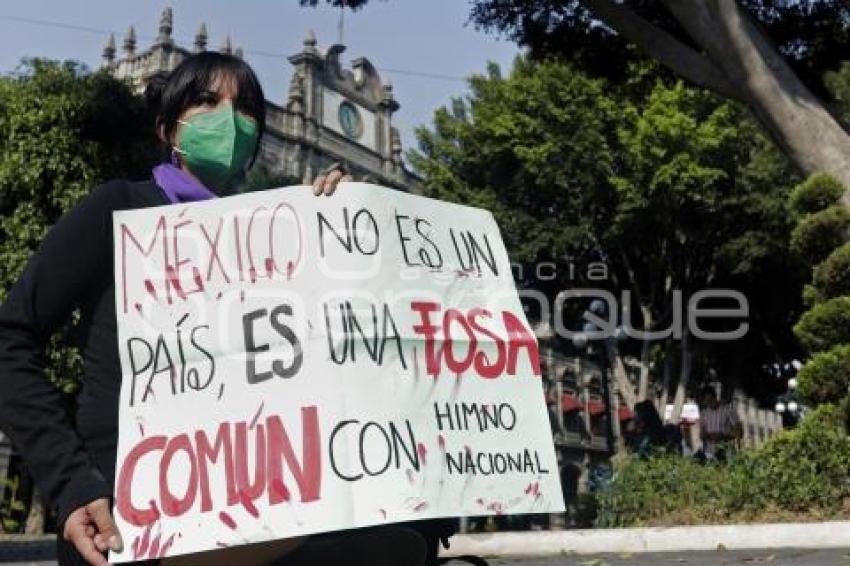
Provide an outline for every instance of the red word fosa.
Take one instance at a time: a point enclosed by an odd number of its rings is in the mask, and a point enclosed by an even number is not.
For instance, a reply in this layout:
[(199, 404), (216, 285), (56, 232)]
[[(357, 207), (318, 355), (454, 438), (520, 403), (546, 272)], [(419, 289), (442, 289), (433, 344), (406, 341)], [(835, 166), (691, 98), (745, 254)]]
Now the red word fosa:
[[(476, 307), (465, 313), (457, 309), (449, 308), (442, 312), (442, 321), (432, 322), (432, 315), (440, 316), (441, 306), (435, 302), (413, 301), (410, 308), (419, 314), (422, 323), (413, 326), (413, 330), (424, 337), (427, 373), (434, 376), (439, 375), (443, 365), (452, 373), (459, 374), (471, 368), (482, 378), (495, 379), (505, 373), (515, 376), (519, 351), (525, 350), (535, 375), (540, 375), (538, 346), (534, 334), (510, 311), (501, 311), (501, 324), (507, 334), (506, 340), (489, 328), (494, 317), (488, 309)], [(496, 350), (494, 359), (480, 347), (479, 340), (485, 344), (492, 344)]]

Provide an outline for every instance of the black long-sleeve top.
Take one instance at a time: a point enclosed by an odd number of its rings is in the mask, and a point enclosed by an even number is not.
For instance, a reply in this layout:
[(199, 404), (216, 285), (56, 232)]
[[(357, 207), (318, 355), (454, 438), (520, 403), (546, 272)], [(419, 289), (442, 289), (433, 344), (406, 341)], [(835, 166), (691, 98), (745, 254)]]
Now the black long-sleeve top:
[[(0, 424), (27, 465), (43, 495), (55, 506), (60, 527), (72, 510), (101, 497), (111, 497), (114, 480), (118, 427), (118, 409), (121, 380), (114, 292), (112, 211), (169, 204), (164, 194), (152, 181), (141, 182), (111, 181), (96, 188), (51, 228), (0, 308)], [(81, 310), (80, 345), (84, 368), (77, 404), (76, 422), (73, 426), (61, 403), (58, 393), (45, 375), (45, 344), (52, 334), (68, 321), (76, 308)]]

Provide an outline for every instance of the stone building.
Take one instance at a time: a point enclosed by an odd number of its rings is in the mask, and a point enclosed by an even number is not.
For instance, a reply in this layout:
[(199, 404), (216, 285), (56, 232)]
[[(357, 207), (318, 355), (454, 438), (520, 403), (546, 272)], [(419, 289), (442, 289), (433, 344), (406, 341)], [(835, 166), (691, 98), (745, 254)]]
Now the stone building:
[[(301, 51), (288, 58), (294, 69), (285, 101), (281, 104), (267, 100), (267, 128), (258, 164), (272, 177), (298, 179), (305, 182), (313, 179), (317, 173), (333, 162), (343, 162), (356, 178), (367, 176), (376, 183), (414, 192), (419, 179), (404, 166), (400, 133), (392, 124), (392, 115), (399, 108), (390, 83), (383, 80), (373, 65), (364, 57), (353, 60), (350, 69), (344, 68), (340, 58), (346, 47), (336, 43), (325, 50), (318, 48), (315, 35), (308, 31)], [(136, 91), (141, 92), (153, 76), (171, 71), (187, 56), (207, 49), (208, 39), (206, 24), (201, 24), (191, 49), (177, 45), (172, 37), (173, 15), (171, 8), (165, 8), (161, 15), (158, 34), (152, 45), (139, 52), (134, 27), (130, 27), (123, 41), (122, 56), (118, 56), (114, 36), (110, 37), (103, 51), (103, 65), (117, 77), (128, 81)], [(242, 49), (233, 47), (228, 35), (219, 51), (242, 57)]]

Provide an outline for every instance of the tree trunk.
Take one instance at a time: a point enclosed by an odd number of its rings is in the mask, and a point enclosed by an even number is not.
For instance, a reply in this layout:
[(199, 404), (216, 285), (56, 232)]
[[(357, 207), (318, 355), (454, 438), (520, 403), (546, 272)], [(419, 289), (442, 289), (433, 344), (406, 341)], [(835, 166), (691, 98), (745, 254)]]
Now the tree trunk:
[(761, 123), (787, 155), (807, 173), (826, 172), (832, 174), (850, 188), (850, 137), (793, 71), (782, 56), (735, 0), (662, 0), (668, 9), (703, 49), (708, 58), (719, 68), (731, 83), (738, 86), (745, 101)]
[[(736, 0), (661, 0), (667, 9), (701, 49), (695, 50), (614, 0), (582, 0), (594, 13), (649, 55), (689, 81), (746, 104), (772, 139), (804, 173), (827, 172), (850, 188), (850, 136), (795, 74), (783, 57)], [(850, 207), (850, 191), (844, 197), (844, 203)]]
[(30, 535), (37, 535), (44, 534), (45, 514), (44, 505), (39, 490), (34, 490), (30, 507), (25, 526), (25, 534)]
[[(647, 399), (649, 386), (649, 356), (651, 348), (651, 341), (645, 337), (642, 344), (640, 363), (640, 372), (637, 396), (637, 401), (642, 401)], [(642, 305), (640, 307), (643, 319), (643, 326), (644, 332), (650, 331), (652, 326), (652, 312), (648, 305)]]
[(629, 408), (633, 408), (636, 402), (636, 397), (634, 387), (630, 382), (628, 378), (624, 363), (618, 352), (616, 345), (606, 340), (605, 346), (612, 373), (615, 388), (620, 394), (624, 402)]
[(672, 380), (673, 363), (674, 359), (673, 355), (672, 338), (667, 338), (665, 342), (665, 349), (662, 387), (657, 409), (663, 420), (666, 412), (666, 406), (668, 402), (670, 389)]
[(674, 399), (671, 417), (671, 422), (675, 424), (679, 423), (684, 403), (686, 398), (687, 388), (689, 382), (691, 371), (693, 353), (690, 346), (690, 331), (686, 328), (684, 328), (681, 344), (681, 361), (679, 378)]

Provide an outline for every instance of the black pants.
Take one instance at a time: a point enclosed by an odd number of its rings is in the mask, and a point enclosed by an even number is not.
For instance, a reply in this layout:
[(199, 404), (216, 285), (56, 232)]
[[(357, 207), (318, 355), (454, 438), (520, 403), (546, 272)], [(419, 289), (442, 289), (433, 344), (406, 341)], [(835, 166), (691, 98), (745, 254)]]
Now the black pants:
[(425, 538), (416, 530), (402, 525), (385, 526), (348, 530), (311, 537), (301, 546), (290, 554), (273, 563), (274, 566), (343, 565), (348, 566), (424, 566), (427, 553)]
[[(291, 553), (273, 562), (271, 566), (321, 566), (325, 565), (366, 566), (425, 566), (428, 551), (425, 539), (417, 530), (401, 525), (390, 525), (340, 531), (310, 536), (308, 540)], [(71, 543), (58, 536), (57, 554), (59, 566), (85, 566), (86, 562)], [(150, 560), (133, 563), (139, 565), (154, 566), (159, 562)]]

